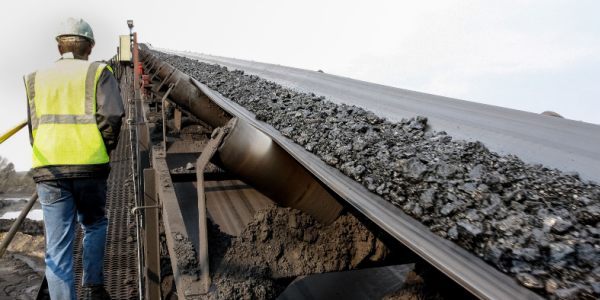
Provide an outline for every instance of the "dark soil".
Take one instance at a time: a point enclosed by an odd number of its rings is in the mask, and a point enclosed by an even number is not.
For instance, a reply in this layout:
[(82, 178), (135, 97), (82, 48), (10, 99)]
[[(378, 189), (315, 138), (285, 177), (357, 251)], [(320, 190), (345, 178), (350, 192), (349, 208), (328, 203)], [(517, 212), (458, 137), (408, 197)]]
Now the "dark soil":
[(577, 173), (560, 171), (535, 164), (526, 164), (514, 155), (501, 156), (488, 150), (482, 143), (455, 140), (444, 132), (427, 132), (427, 117), (419, 116), (393, 123), (359, 107), (335, 104), (318, 95), (300, 93), (238, 70), (230, 71), (224, 67), (199, 62), (191, 59), (154, 52), (165, 61), (256, 114), (256, 118), (273, 126), (283, 134), (366, 187), (394, 204), (405, 212), (429, 227), (431, 231), (460, 245), (504, 272), (511, 274), (523, 285), (543, 295), (582, 298), (600, 295), (600, 203), (600, 188), (597, 183), (581, 180)]
[(35, 271), (24, 262), (22, 260), (15, 258), (12, 254), (6, 253), (0, 260), (0, 299), (8, 299), (25, 300), (36, 299), (37, 292), (43, 276), (43, 271)]
[[(44, 235), (44, 221), (37, 221), (29, 219), (25, 219), (20, 228), (19, 231), (20, 232), (31, 235)], [(14, 223), (15, 223), (16, 219), (0, 219), (0, 232), (8, 232)]]

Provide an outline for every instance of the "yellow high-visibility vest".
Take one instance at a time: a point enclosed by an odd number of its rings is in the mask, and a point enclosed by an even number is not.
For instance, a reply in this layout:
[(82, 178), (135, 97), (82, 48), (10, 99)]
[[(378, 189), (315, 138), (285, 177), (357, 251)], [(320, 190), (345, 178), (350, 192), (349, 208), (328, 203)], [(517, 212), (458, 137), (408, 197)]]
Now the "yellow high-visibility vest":
[(39, 70), (24, 77), (29, 103), (33, 140), (33, 167), (68, 165), (88, 165), (109, 163), (109, 158), (101, 134), (97, 126), (96, 117), (96, 88), (103, 69), (107, 68), (112, 72), (109, 66), (101, 63), (75, 59), (61, 59), (55, 63), (53, 67), (47, 69)]

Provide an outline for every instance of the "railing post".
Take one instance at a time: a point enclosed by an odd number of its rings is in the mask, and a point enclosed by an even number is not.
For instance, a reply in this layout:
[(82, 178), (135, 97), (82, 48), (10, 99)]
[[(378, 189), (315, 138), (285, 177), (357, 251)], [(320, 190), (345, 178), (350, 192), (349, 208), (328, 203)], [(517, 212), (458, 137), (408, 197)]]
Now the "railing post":
[(141, 99), (140, 90), (140, 83), (139, 62), (139, 53), (137, 41), (137, 32), (133, 34), (133, 54), (134, 76), (134, 98), (135, 100), (139, 100)]

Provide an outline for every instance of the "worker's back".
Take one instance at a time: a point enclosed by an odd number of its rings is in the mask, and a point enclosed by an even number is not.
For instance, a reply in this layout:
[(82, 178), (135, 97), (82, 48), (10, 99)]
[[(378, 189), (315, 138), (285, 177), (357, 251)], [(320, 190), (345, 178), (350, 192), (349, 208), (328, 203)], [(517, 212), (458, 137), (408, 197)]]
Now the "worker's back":
[(33, 167), (60, 165), (78, 165), (103, 164), (109, 161), (106, 149), (96, 122), (96, 86), (102, 72), (107, 65), (73, 58), (63, 58), (55, 63), (51, 68), (39, 70), (26, 77), (26, 84), (30, 106), (30, 113), (34, 143), (33, 160)]

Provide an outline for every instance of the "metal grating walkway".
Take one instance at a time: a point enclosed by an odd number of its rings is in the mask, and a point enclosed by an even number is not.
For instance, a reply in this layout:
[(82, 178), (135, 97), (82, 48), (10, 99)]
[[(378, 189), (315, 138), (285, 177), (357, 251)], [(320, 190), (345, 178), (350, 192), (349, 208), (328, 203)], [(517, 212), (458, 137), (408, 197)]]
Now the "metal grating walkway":
[[(113, 155), (111, 163), (111, 171), (108, 181), (107, 202), (106, 209), (109, 222), (107, 233), (106, 249), (104, 266), (105, 276), (105, 286), (113, 299), (135, 299), (139, 297), (138, 290), (137, 258), (135, 218), (131, 215), (129, 205), (133, 206), (134, 200), (134, 194), (131, 176), (131, 159), (129, 132), (126, 122), (123, 123), (118, 145)], [(75, 240), (75, 265), (76, 283), (78, 298), (83, 297), (81, 286), (83, 273), (82, 264), (82, 243), (84, 235), (80, 225), (78, 225)], [(124, 75), (121, 81), (122, 100), (127, 101), (132, 88), (130, 79), (126, 81)], [(131, 69), (127, 67), (127, 77), (131, 78)]]

